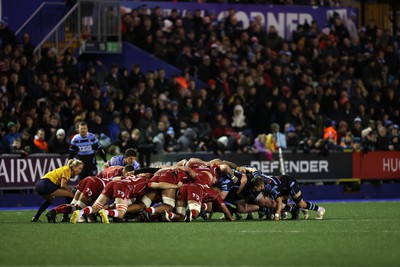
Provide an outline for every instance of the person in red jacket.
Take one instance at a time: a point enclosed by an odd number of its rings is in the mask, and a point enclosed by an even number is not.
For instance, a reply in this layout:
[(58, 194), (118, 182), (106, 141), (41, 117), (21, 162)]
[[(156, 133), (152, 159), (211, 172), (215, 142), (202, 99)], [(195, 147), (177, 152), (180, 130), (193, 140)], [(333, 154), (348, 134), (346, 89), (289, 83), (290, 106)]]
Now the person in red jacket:
[(325, 122), (324, 134), (323, 139), (329, 139), (333, 138), (335, 142), (336, 145), (337, 143), (337, 132), (335, 128), (336, 124), (336, 122), (332, 120), (328, 119)]
[(43, 128), (40, 128), (37, 132), (34, 139), (34, 143), (36, 150), (40, 153), (47, 153), (48, 151), (48, 144), (45, 139), (45, 132)]

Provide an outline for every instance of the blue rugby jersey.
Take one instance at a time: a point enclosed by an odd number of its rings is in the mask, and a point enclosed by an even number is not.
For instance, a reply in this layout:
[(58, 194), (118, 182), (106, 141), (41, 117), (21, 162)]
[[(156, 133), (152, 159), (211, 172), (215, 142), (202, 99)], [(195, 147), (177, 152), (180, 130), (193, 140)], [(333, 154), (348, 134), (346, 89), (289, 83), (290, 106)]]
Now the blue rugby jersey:
[(265, 186), (263, 191), (268, 195), (275, 199), (281, 195), (281, 182), (279, 178), (280, 177), (263, 175), (263, 178)]
[[(118, 155), (113, 157), (108, 161), (109, 168), (111, 166), (124, 166), (124, 155)], [(132, 165), (136, 171), (140, 166), (140, 164), (135, 160)]]
[(95, 150), (99, 150), (100, 154), (102, 157), (104, 161), (106, 161), (105, 154), (99, 141), (97, 137), (93, 134), (88, 132), (86, 136), (84, 137), (83, 137), (79, 134), (77, 134), (72, 138), (70, 146), (70, 158), (73, 158), (76, 153), (77, 153), (79, 157), (95, 156)]
[(286, 175), (280, 176), (270, 176), (264, 175), (263, 177), (265, 185), (263, 192), (275, 199), (280, 196), (285, 195), (295, 195), (300, 189), (296, 180), (291, 176)]

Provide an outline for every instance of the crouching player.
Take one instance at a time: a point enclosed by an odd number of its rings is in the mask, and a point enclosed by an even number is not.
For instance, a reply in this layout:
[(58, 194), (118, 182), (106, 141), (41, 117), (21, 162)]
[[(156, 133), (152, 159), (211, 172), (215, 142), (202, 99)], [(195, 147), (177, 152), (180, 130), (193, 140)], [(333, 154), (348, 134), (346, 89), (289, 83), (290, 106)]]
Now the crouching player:
[[(108, 216), (115, 217), (122, 219), (126, 212), (128, 204), (129, 197), (132, 191), (144, 191), (146, 187), (147, 183), (147, 176), (141, 176), (127, 175), (129, 176), (123, 177), (119, 180), (116, 179), (108, 183), (100, 195), (96, 200), (93, 206), (86, 207), (79, 211), (77, 210), (73, 212), (71, 219), (71, 223), (76, 223), (83, 215), (94, 214), (99, 213), (102, 219), (102, 223), (109, 223)], [(110, 210), (104, 210), (104, 206), (111, 198), (115, 198), (116, 209)]]
[[(207, 207), (206, 203), (210, 202), (224, 213), (226, 217), (229, 221), (234, 221), (234, 220), (230, 212), (226, 206), (222, 198), (220, 197), (218, 192), (207, 185), (203, 185), (195, 183), (183, 185), (179, 190), (179, 194), (177, 198), (177, 202), (176, 213), (169, 212), (163, 211), (161, 215), (162, 221), (181, 221), (190, 222), (195, 219), (200, 215), (201, 210), (205, 210)], [(189, 208), (186, 211), (186, 206)]]
[[(142, 214), (145, 221), (149, 222), (153, 218), (158, 217), (162, 211), (172, 211), (175, 207), (176, 189), (180, 187), (180, 185), (190, 183), (195, 174), (193, 170), (187, 167), (178, 165), (177, 166), (167, 167), (160, 170), (156, 172), (149, 182), (149, 187), (156, 189), (162, 189), (157, 192), (151, 192), (144, 198), (148, 201), (145, 201), (146, 208), (142, 210)], [(153, 201), (157, 193), (161, 193), (162, 204), (154, 207), (149, 207), (150, 203), (149, 199)], [(160, 183), (179, 185), (175, 188), (170, 188), (166, 189), (157, 187), (154, 185)]]
[(114, 177), (118, 177), (123, 176), (135, 169), (132, 165), (128, 165), (124, 167), (120, 166), (113, 166), (106, 169), (101, 172), (95, 176), (89, 176), (82, 180), (80, 182), (76, 187), (77, 190), (74, 196), (73, 201), (69, 204), (63, 204), (58, 206), (47, 212), (46, 216), (49, 223), (56, 223), (56, 215), (60, 213), (68, 214), (72, 213), (76, 210), (85, 208), (87, 206), (91, 206), (101, 193), (105, 187)]
[[(85, 208), (79, 211), (74, 211), (70, 222), (75, 223), (84, 215), (99, 213), (103, 223), (109, 223), (108, 216), (116, 218), (122, 219), (126, 213), (130, 198), (138, 198), (146, 193), (147, 184), (151, 175), (147, 173), (136, 175), (128, 174), (128, 176), (114, 179), (106, 186), (95, 202), (93, 206)], [(174, 185), (163, 183), (154, 183), (150, 186), (161, 188), (177, 188), (181, 185)], [(105, 211), (104, 206), (111, 198), (114, 198), (116, 209), (106, 210)]]
[[(298, 183), (294, 177), (286, 175), (278, 176), (273, 176), (255, 175), (251, 181), (252, 187), (252, 191), (261, 194), (265, 196), (269, 196), (275, 200), (276, 204), (275, 212), (274, 216), (274, 220), (279, 220), (281, 212), (284, 208), (287, 211), (292, 212), (291, 209), (299, 208), (316, 211), (316, 219), (322, 220), (325, 213), (325, 209), (311, 202), (304, 200)], [(297, 207), (294, 206), (284, 205), (283, 200), (284, 198), (290, 196), (295, 203), (296, 203)]]

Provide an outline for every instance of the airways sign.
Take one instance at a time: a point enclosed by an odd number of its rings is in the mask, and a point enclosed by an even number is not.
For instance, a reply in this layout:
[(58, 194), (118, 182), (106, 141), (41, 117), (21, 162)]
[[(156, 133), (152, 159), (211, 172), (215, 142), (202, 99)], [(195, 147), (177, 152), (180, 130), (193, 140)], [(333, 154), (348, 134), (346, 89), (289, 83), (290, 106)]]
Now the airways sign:
[[(21, 158), (13, 156), (7, 157), (0, 157), (0, 189), (11, 189), (34, 188), (37, 181), (45, 174), (50, 171), (65, 165), (69, 159), (65, 156), (52, 155), (47, 155), (45, 156), (30, 156), (27, 158)], [(78, 179), (75, 177), (70, 180), (70, 182), (74, 182)]]

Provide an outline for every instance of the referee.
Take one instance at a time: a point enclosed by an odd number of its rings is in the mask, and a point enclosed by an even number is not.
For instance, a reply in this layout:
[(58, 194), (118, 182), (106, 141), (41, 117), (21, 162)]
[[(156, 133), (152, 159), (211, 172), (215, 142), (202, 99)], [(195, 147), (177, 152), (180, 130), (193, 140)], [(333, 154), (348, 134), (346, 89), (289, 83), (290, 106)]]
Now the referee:
[(70, 146), (69, 159), (73, 159), (77, 153), (79, 159), (84, 163), (84, 167), (83, 171), (79, 175), (80, 180), (81, 180), (88, 176), (94, 176), (98, 173), (95, 151), (98, 150), (100, 155), (105, 163), (107, 161), (105, 152), (102, 147), (97, 137), (92, 133), (88, 132), (88, 127), (86, 122), (81, 122), (79, 125), (79, 133), (72, 138)]

